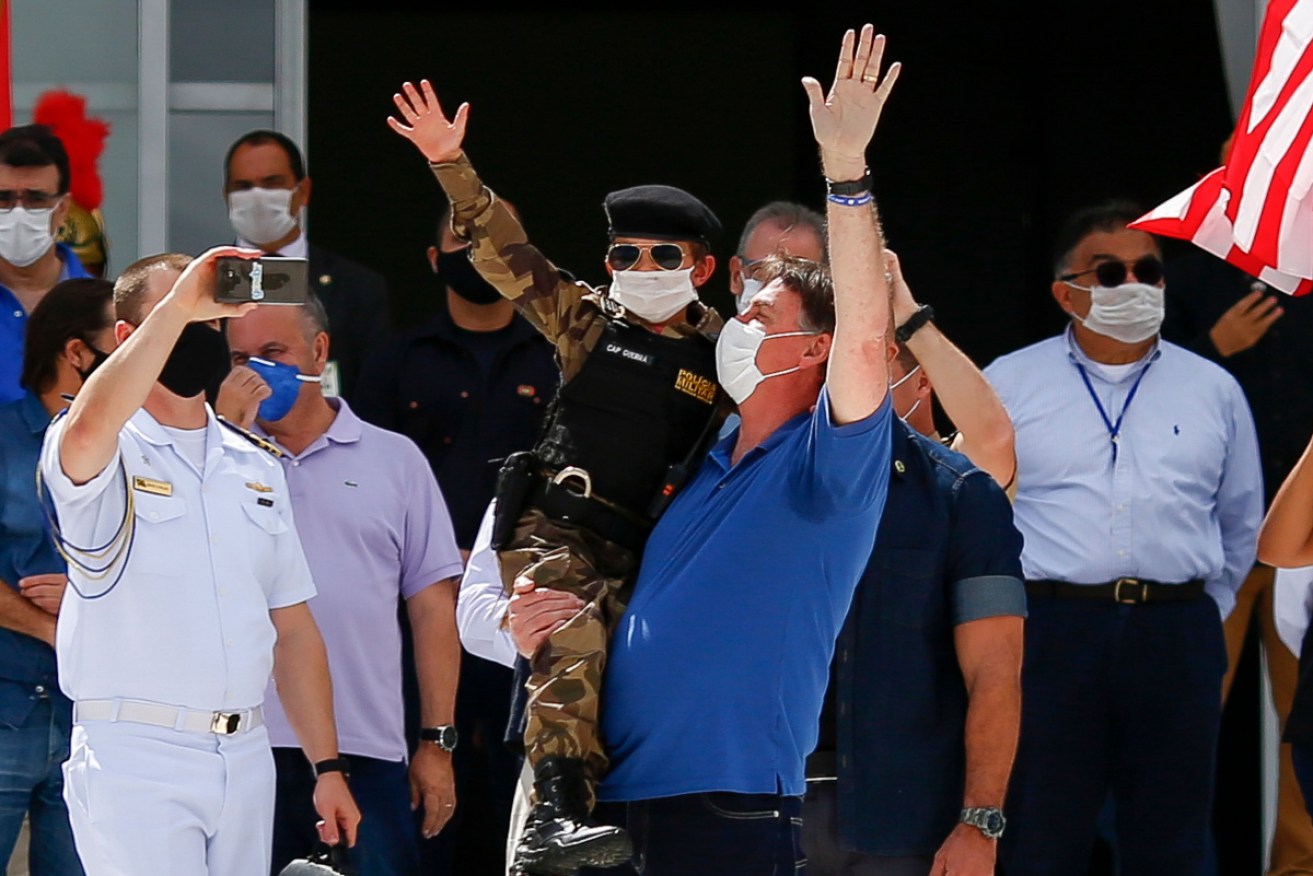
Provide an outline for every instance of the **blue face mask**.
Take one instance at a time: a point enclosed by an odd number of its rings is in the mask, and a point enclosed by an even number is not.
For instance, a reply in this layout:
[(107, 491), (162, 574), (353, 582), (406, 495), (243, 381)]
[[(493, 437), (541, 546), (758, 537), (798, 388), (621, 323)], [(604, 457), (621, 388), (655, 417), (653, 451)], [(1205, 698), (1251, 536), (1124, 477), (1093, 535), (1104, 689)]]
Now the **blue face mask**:
[(250, 357), (246, 364), (269, 385), (273, 395), (261, 402), (257, 414), (258, 419), (266, 421), (278, 421), (289, 413), (298, 398), (302, 382), (321, 382), (321, 376), (300, 374), (296, 366), (272, 361), (256, 357)]

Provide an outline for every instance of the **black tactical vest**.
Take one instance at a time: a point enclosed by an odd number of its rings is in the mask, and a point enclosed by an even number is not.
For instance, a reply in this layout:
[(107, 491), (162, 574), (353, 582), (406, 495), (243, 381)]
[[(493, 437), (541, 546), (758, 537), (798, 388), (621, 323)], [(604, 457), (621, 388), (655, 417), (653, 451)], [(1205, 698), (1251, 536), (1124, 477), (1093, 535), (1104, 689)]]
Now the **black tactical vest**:
[(670, 467), (685, 461), (703, 437), (718, 400), (714, 342), (699, 334), (672, 339), (617, 319), (610, 319), (580, 371), (561, 387), (544, 435), (534, 451), (543, 464), (555, 471), (573, 465), (589, 472), (594, 494), (644, 518)]

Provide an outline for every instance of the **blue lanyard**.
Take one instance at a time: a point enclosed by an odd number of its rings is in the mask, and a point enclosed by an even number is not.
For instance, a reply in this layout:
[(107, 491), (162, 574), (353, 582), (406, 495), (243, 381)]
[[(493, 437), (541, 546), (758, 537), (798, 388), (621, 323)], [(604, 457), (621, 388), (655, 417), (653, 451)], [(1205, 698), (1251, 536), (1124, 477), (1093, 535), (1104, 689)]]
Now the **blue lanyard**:
[(1137, 393), (1138, 389), (1154, 360), (1150, 360), (1136, 379), (1130, 390), (1120, 413), (1115, 422), (1112, 421), (1097, 395), (1086, 370), (1079, 362), (1073, 362), (1080, 373), (1090, 396), (1094, 403), (1103, 421), (1110, 439), (1113, 465), (1117, 460), (1119, 433), (1126, 414)]

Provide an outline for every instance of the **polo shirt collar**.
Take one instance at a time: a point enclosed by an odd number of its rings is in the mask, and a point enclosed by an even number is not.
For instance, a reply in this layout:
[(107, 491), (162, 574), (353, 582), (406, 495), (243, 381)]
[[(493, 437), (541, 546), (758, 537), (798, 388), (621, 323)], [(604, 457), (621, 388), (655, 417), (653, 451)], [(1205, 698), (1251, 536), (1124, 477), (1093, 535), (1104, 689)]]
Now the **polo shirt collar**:
[(1068, 325), (1064, 336), (1070, 361), (1085, 368), (1089, 372), (1110, 383), (1121, 383), (1138, 375), (1151, 363), (1162, 356), (1161, 336), (1156, 337), (1153, 345), (1147, 353), (1135, 363), (1135, 367), (1128, 369), (1126, 373), (1116, 380), (1105, 378), (1104, 365), (1091, 359), (1078, 344), (1074, 336), (1074, 325)]
[[(741, 466), (752, 457), (764, 454), (788, 438), (790, 434), (811, 421), (813, 411), (807, 410), (799, 413), (782, 424), (762, 442), (744, 454), (737, 465)], [(714, 461), (724, 470), (730, 470), (732, 454), (742, 428), (741, 424), (715, 444), (709, 454), (709, 458)]]
[[(55, 247), (56, 254), (61, 262), (61, 271), (58, 282), (76, 278), (84, 278), (89, 276), (82, 264), (72, 249), (66, 244), (56, 242)], [(7, 286), (0, 284), (0, 289), (17, 303), (17, 298)]]
[[(349, 444), (358, 442), (362, 436), (362, 422), (342, 398), (326, 398), (325, 401), (336, 411), (336, 415), (328, 428), (298, 455), (288, 457), (298, 462), (333, 444)], [(277, 443), (275, 438), (257, 424), (253, 427), (255, 432), (261, 436)]]
[(20, 415), (34, 436), (42, 434), (51, 423), (51, 419), (40, 399), (34, 392), (28, 390), (18, 404)]

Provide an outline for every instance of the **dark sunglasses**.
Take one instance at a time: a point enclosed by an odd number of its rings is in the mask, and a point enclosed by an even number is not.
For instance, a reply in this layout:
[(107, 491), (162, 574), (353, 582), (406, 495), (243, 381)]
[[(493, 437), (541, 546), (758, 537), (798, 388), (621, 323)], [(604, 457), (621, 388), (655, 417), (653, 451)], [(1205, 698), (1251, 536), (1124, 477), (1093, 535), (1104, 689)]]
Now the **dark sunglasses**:
[(686, 258), (686, 250), (677, 243), (658, 243), (656, 244), (612, 244), (607, 253), (607, 263), (614, 270), (629, 270), (639, 262), (644, 252), (648, 253), (653, 261), (660, 269), (669, 271), (679, 269)]
[[(1109, 260), (1101, 263), (1095, 267), (1083, 271), (1062, 275), (1059, 279), (1065, 283), (1087, 274), (1094, 273), (1099, 285), (1108, 288), (1124, 284), (1128, 275), (1128, 265), (1120, 260)], [(1130, 265), (1129, 270), (1139, 282), (1154, 285), (1163, 279), (1163, 263), (1156, 256), (1144, 256)]]

